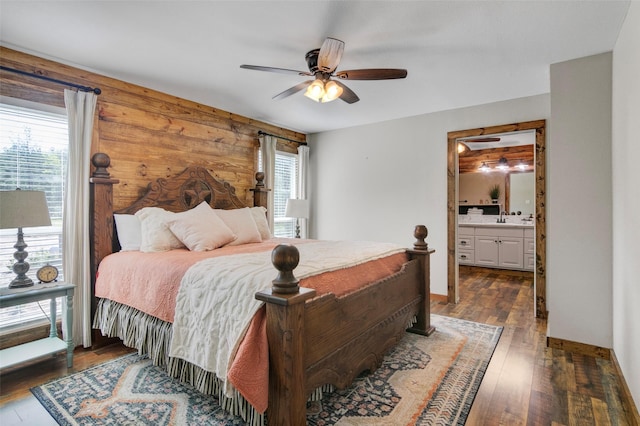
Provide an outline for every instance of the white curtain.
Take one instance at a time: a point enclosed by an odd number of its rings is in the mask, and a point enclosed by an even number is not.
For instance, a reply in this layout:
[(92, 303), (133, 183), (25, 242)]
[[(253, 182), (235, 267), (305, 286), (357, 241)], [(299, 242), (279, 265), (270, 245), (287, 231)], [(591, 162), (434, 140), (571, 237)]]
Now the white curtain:
[(259, 139), (262, 158), (262, 170), (265, 174), (265, 187), (272, 190), (268, 192), (267, 199), (267, 215), (269, 227), (272, 233), (274, 229), (274, 196), (273, 196), (275, 177), (275, 164), (276, 148), (277, 138), (267, 135), (261, 135)]
[(65, 281), (76, 285), (74, 296), (72, 328), (75, 346), (81, 344), (85, 347), (91, 346), (91, 314), (89, 220), (89, 193), (90, 159), (94, 114), (98, 96), (91, 92), (65, 90), (64, 96), (68, 119), (69, 135), (69, 154), (64, 195), (63, 234), (63, 269)]
[[(309, 147), (305, 145), (300, 145), (298, 148), (298, 173), (299, 199), (309, 199), (308, 186), (309, 149)], [(301, 238), (308, 238), (308, 219), (300, 219), (300, 232)]]

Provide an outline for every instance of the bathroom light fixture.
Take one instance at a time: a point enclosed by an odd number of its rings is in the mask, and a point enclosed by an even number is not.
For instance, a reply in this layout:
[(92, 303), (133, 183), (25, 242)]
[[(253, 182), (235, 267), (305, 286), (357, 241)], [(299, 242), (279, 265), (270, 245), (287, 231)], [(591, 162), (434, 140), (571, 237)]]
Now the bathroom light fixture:
[(504, 171), (509, 169), (509, 167), (507, 159), (505, 157), (501, 157), (498, 162), (498, 164), (496, 167), (496, 168)]
[(490, 170), (490, 168), (484, 161), (481, 166), (479, 168), (480, 171), (485, 172), (489, 172)]
[(521, 160), (520, 160), (516, 167), (523, 171), (526, 170), (527, 166), (528, 165)]

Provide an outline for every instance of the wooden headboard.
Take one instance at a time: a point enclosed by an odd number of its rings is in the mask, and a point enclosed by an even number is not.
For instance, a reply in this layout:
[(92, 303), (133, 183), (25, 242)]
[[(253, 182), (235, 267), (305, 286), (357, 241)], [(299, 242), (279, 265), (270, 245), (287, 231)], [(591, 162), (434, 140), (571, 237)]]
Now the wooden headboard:
[[(187, 211), (206, 200), (213, 208), (224, 209), (231, 209), (247, 207), (236, 195), (234, 187), (227, 182), (217, 179), (204, 167), (189, 167), (172, 178), (159, 178), (149, 183), (144, 195), (128, 207), (113, 211), (113, 186), (120, 182), (116, 179), (112, 179), (107, 169), (110, 164), (109, 155), (102, 153), (96, 153), (91, 160), (95, 169), (90, 179), (90, 218), (91, 278), (92, 299), (98, 265), (104, 257), (120, 249), (115, 230), (114, 213), (125, 214), (132, 214), (145, 207), (158, 207), (175, 212)], [(266, 206), (268, 189), (264, 187), (264, 173), (258, 172), (256, 176), (256, 186), (250, 190), (254, 193), (254, 206)]]

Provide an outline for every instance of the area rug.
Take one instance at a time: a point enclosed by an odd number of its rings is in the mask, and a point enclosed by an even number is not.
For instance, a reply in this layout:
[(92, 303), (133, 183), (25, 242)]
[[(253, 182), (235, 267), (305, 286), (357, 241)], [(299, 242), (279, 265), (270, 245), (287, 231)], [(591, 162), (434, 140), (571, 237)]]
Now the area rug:
[[(322, 401), (308, 403), (307, 423), (314, 426), (337, 425), (464, 425), (475, 396), (501, 334), (503, 328), (441, 316), (432, 315), (432, 323), (437, 330), (428, 337), (407, 333), (398, 346), (387, 355), (382, 364), (374, 373), (361, 375), (349, 388), (326, 395)], [(30, 390), (60, 425), (244, 425), (242, 419), (222, 411), (214, 397), (203, 395), (189, 386), (178, 382), (171, 378), (161, 369), (152, 365), (148, 359), (132, 354), (50, 382)]]

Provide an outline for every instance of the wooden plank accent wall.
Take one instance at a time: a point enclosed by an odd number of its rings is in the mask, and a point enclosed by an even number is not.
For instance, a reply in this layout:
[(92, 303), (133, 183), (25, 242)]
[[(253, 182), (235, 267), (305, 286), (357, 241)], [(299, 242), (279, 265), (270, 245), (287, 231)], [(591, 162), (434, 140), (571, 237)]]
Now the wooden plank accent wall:
[[(102, 91), (97, 103), (92, 152), (106, 152), (111, 158), (110, 176), (121, 181), (114, 188), (114, 209), (124, 208), (142, 195), (150, 179), (173, 176), (191, 165), (204, 166), (217, 177), (230, 183), (236, 187), (238, 197), (249, 205), (253, 204), (253, 194), (248, 190), (255, 185), (254, 178), (257, 166), (258, 134), (260, 130), (304, 143), (307, 135), (271, 125), (215, 108), (45, 59), (30, 55), (0, 46), (0, 65), (7, 67), (92, 87), (99, 87)], [(0, 95), (64, 108), (63, 85), (0, 70)], [(296, 153), (299, 143), (282, 140), (278, 142), (278, 150)]]

